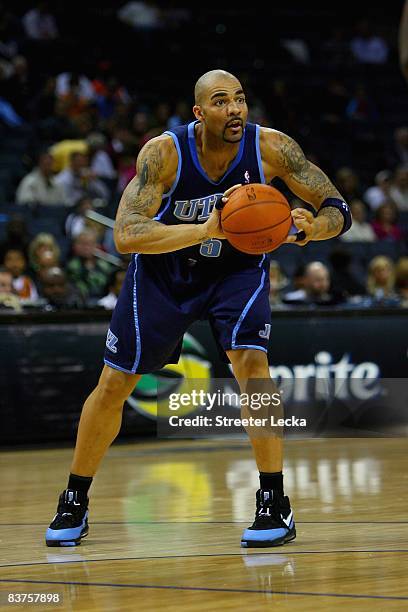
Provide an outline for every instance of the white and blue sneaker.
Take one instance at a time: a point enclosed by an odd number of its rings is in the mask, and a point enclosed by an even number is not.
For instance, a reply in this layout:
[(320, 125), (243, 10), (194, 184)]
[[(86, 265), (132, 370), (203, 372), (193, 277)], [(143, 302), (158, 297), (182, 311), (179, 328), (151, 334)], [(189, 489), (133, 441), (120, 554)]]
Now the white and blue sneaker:
[(56, 515), (50, 525), (46, 532), (46, 542), (47, 546), (76, 546), (81, 543), (81, 539), (88, 534), (88, 498), (83, 492), (67, 489), (60, 494)]
[(270, 547), (279, 546), (295, 539), (296, 535), (295, 523), (288, 496), (280, 496), (276, 491), (259, 489), (256, 494), (256, 511), (254, 523), (244, 531), (241, 541), (241, 547)]

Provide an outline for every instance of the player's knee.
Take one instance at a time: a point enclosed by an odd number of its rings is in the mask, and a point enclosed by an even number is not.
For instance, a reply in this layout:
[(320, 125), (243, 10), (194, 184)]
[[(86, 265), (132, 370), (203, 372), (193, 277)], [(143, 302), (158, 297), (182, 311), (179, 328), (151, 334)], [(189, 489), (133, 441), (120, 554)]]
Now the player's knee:
[(132, 391), (137, 382), (140, 378), (140, 375), (131, 375), (111, 368), (105, 367), (102, 372), (101, 376), (98, 383), (98, 392), (100, 402), (113, 406), (116, 405), (120, 405), (125, 401)]
[(269, 378), (269, 369), (266, 355), (263, 351), (254, 350), (252, 351), (243, 351), (238, 355), (233, 366), (234, 374), (239, 378)]

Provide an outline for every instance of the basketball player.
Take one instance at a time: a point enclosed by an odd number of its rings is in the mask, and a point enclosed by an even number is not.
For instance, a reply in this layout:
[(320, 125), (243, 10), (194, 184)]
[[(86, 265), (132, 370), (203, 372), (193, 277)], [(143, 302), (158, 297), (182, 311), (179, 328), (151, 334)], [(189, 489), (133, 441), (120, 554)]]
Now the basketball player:
[[(119, 432), (123, 405), (142, 375), (178, 361), (184, 332), (195, 320), (207, 318), (219, 346), (231, 362), (234, 374), (242, 390), (251, 379), (269, 379), (267, 353), (270, 322), (268, 262), (265, 256), (246, 255), (232, 248), (224, 238), (220, 222), (220, 211), (215, 205), (224, 194), (224, 202), (236, 187), (243, 183), (269, 183), (273, 177), (281, 177), (295, 194), (315, 207), (317, 215), (303, 209), (295, 209), (292, 214), (297, 233), (286, 240), (303, 246), (311, 240), (324, 240), (340, 235), (352, 225), (349, 208), (325, 174), (306, 159), (299, 145), (285, 134), (247, 122), (248, 109), (243, 89), (236, 76), (222, 70), (214, 70), (201, 76), (195, 86), (194, 121), (150, 140), (140, 152), (137, 162), (137, 175), (125, 189), (118, 209), (115, 226), (115, 242), (119, 252), (133, 254), (107, 336), (104, 366), (98, 384), (84, 404), (67, 489), (61, 494), (56, 515), (46, 533), (46, 543), (50, 546), (76, 545), (88, 533), (88, 490), (104, 454)], [(255, 522), (243, 533), (242, 546), (277, 546), (295, 538), (295, 525), (288, 497), (284, 495), (282, 469), (282, 440), (276, 436), (255, 436), (251, 440), (260, 476), (260, 488), (257, 493)]]

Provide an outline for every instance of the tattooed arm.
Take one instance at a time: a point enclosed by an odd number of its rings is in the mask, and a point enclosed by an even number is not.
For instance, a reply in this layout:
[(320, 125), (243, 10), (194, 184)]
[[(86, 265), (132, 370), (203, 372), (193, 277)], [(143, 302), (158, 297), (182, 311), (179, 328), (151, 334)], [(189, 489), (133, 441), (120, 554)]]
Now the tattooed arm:
[[(271, 172), (271, 176), (279, 176), (295, 194), (318, 210), (325, 199), (330, 198), (344, 199), (323, 171), (314, 164), (307, 160), (300, 146), (290, 137), (275, 130), (263, 128), (261, 137), (262, 157)], [(342, 231), (344, 220), (342, 214), (334, 207), (325, 207), (315, 218), (307, 211), (300, 209), (307, 218), (309, 223), (313, 218), (313, 231), (308, 240), (325, 240), (336, 236)], [(293, 216), (295, 222), (297, 216), (295, 208)]]
[(155, 254), (173, 251), (197, 244), (211, 237), (221, 237), (215, 213), (205, 224), (176, 225), (172, 226), (165, 225), (153, 219), (160, 207), (163, 194), (169, 190), (176, 176), (177, 170), (177, 153), (171, 137), (164, 135), (148, 141), (139, 154), (137, 162), (137, 174), (127, 186), (123, 193), (118, 209), (114, 229), (114, 238), (116, 247), (119, 253), (138, 253)]

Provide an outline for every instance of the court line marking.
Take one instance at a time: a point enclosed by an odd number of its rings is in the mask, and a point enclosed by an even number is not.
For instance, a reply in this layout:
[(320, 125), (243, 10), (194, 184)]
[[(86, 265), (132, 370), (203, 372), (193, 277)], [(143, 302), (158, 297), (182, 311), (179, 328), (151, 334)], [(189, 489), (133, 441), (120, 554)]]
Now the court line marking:
[[(376, 553), (408, 553), (408, 549), (389, 549), (381, 550), (377, 549), (363, 550), (352, 550), (346, 549), (323, 551), (289, 551), (286, 549), (284, 553), (279, 546), (280, 550), (264, 552), (257, 552), (246, 554), (241, 552), (231, 553), (202, 553), (182, 555), (168, 555), (133, 557), (75, 559), (71, 559), (56, 561), (41, 561), (26, 563), (0, 564), (0, 568), (15, 567), (21, 567), (58, 564), (81, 563), (109, 562), (114, 561), (143, 561), (167, 559), (202, 558), (225, 557), (233, 556), (246, 557), (250, 557), (254, 555), (284, 555), (288, 556), (292, 555), (323, 554), (341, 554), (357, 553), (361, 554)], [(48, 552), (49, 555), (63, 555), (62, 550), (68, 550), (61, 547), (50, 548), (55, 552)], [(80, 551), (73, 554), (81, 555)], [(55, 548), (60, 551), (56, 553)]]
[[(239, 521), (200, 521), (190, 520), (158, 521), (92, 521), (90, 525), (128, 525), (132, 524), (139, 525), (160, 525), (164, 524), (169, 525), (185, 524), (192, 525), (196, 524), (201, 525), (223, 524), (234, 525), (247, 524), (251, 519)], [(391, 525), (408, 524), (408, 521), (375, 521), (306, 521), (300, 521), (296, 520), (296, 525), (305, 524), (316, 524), (318, 525), (333, 524), (345, 525), (350, 524), (367, 524), (380, 525), (384, 524)], [(0, 527), (11, 526), (45, 526), (44, 522), (39, 523), (0, 523)]]
[(20, 579), (0, 579), (0, 582), (9, 583), (67, 585), (105, 587), (151, 589), (177, 590), (186, 591), (213, 592), (245, 593), (262, 594), (266, 593), (270, 594), (303, 596), (328, 597), (354, 599), (369, 599), (392, 600), (408, 600), (408, 596), (398, 596), (359, 594), (337, 593), (302, 592), (280, 591), (252, 589), (205, 587), (194, 587), (171, 585), (126, 584), (110, 583), (76, 582), (78, 581), (51, 581)]

